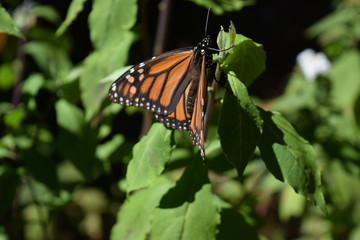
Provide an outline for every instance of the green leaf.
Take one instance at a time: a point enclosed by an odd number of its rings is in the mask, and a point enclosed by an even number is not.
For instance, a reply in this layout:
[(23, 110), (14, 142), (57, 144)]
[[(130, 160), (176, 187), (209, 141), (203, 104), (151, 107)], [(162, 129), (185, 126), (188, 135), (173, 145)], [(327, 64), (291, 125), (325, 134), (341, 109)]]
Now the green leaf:
[[(225, 73), (229, 74), (232, 70), (238, 79), (240, 79), (247, 87), (262, 73), (265, 68), (265, 59), (266, 57), (262, 45), (257, 43), (246, 37), (240, 34), (237, 34), (235, 40), (234, 47), (229, 51), (233, 54), (228, 54), (226, 58), (221, 65), (221, 66)], [(225, 33), (230, 42), (233, 37), (229, 33)]]
[(96, 148), (96, 157), (102, 161), (103, 162), (103, 166), (106, 171), (110, 172), (112, 167), (111, 163), (116, 161), (122, 158), (123, 155), (130, 150), (126, 149), (128, 151), (124, 151), (124, 148), (130, 148), (126, 144), (124, 136), (119, 134), (115, 134), (113, 138), (106, 142), (102, 144), (98, 144)]
[(24, 38), (20, 31), (15, 24), (11, 17), (5, 9), (0, 5), (0, 33), (3, 32), (8, 34), (13, 35), (17, 37)]
[(64, 21), (57, 30), (56, 33), (57, 36), (59, 36), (63, 34), (76, 18), (81, 11), (83, 10), (84, 6), (84, 5), (87, 0), (72, 0), (72, 1), (68, 9), (67, 15), (65, 20)]
[(151, 128), (147, 135), (140, 140), (140, 142), (135, 145), (133, 149), (133, 158), (130, 162), (128, 166), (126, 178), (127, 186), (127, 192), (130, 192), (134, 190), (148, 186), (152, 181), (161, 174), (164, 169), (165, 165), (170, 159), (171, 146), (170, 143), (171, 130), (167, 129), (163, 124), (159, 123), (154, 123)]
[(319, 103), (316, 98), (317, 94), (321, 91), (326, 91), (323, 89), (319, 89), (318, 85), (314, 82), (306, 81), (303, 75), (299, 73), (293, 73), (290, 77), (288, 82), (284, 93), (280, 96), (274, 99), (270, 104), (270, 108), (280, 112), (285, 113), (289, 115), (293, 115), (298, 114), (300, 110), (308, 108), (312, 109), (317, 107)]
[[(229, 31), (228, 33), (224, 31), (223, 27), (221, 25), (221, 28), (218, 34), (217, 39), (217, 44), (219, 48), (219, 49), (223, 50), (231, 47), (235, 42), (237, 34), (236, 33), (236, 29), (232, 21), (230, 21)], [(219, 54), (223, 53), (224, 52), (220, 52)]]
[(219, 213), (212, 194), (211, 185), (207, 177), (207, 171), (199, 157), (190, 164), (177, 184), (164, 195), (160, 203), (159, 207), (155, 210), (153, 218), (151, 232), (150, 234), (152, 239), (159, 239), (163, 240), (168, 239), (215, 239), (216, 231), (216, 227), (220, 221)]
[(130, 240), (135, 239), (146, 239), (146, 235), (150, 230), (153, 213), (155, 209), (158, 205), (163, 195), (174, 185), (171, 181), (164, 177), (156, 179), (149, 188), (138, 191), (129, 197), (128, 201), (125, 202), (118, 213), (117, 222), (112, 229), (111, 234), (111, 240), (126, 239)]
[(124, 66), (127, 60), (129, 48), (134, 39), (134, 34), (128, 30), (132, 28), (136, 21), (137, 6), (135, 0), (123, 0), (105, 1), (95, 0), (93, 4), (93, 9), (89, 17), (89, 23), (91, 39), (94, 45), (97, 50), (86, 59), (84, 69), (80, 80), (81, 98), (86, 110), (86, 119), (88, 120), (92, 118), (100, 108), (100, 106), (108, 90), (108, 84), (101, 81), (107, 75)]
[(98, 145), (96, 150), (96, 154), (99, 159), (103, 160), (107, 160), (110, 156), (110, 155), (114, 153), (118, 147), (119, 147), (124, 143), (125, 139), (123, 135), (117, 134), (110, 140), (103, 144)]
[(22, 122), (26, 116), (26, 112), (23, 107), (20, 106), (15, 109), (11, 109), (4, 117), (4, 124), (15, 129), (20, 129), (22, 124)]
[(64, 99), (60, 99), (55, 105), (56, 115), (57, 122), (59, 126), (65, 129), (74, 134), (80, 134), (83, 128), (84, 122), (84, 115), (82, 111), (77, 107), (65, 100)]
[(250, 97), (245, 86), (230, 72), (227, 76), (229, 83), (234, 94), (234, 96), (226, 92), (221, 113), (218, 131), (220, 138), (222, 148), (227, 158), (236, 168), (240, 177), (241, 177), (245, 168), (255, 149), (260, 137), (262, 129), (262, 120), (259, 112)]
[(51, 6), (40, 5), (36, 5), (31, 9), (33, 14), (37, 16), (36, 17), (45, 19), (49, 21), (49, 22), (56, 23), (59, 21), (60, 17), (60, 16), (55, 8)]
[(59, 77), (59, 74), (66, 73), (70, 70), (72, 64), (66, 52), (62, 47), (43, 41), (32, 41), (23, 46), (26, 53), (33, 57), (35, 61), (43, 71), (45, 71), (51, 74), (55, 78)]
[(0, 85), (0, 89), (3, 90), (7, 90), (11, 88), (14, 84), (15, 80), (15, 73), (14, 68), (12, 64), (4, 64), (0, 65), (0, 80), (1, 78)]
[(36, 96), (38, 92), (43, 86), (45, 82), (44, 76), (41, 74), (37, 73), (29, 76), (24, 82), (22, 86), (22, 89), (23, 93), (26, 93), (32, 96)]
[(84, 176), (89, 180), (93, 178), (96, 168), (97, 160), (95, 156), (95, 152), (97, 144), (97, 137), (95, 131), (85, 121), (83, 112), (77, 107), (62, 98), (55, 105), (57, 123), (61, 127), (59, 135), (56, 142), (58, 150), (64, 157), (71, 161)]
[(359, 173), (359, 168), (356, 162), (347, 162), (340, 159), (335, 159), (329, 163), (327, 170), (327, 177), (331, 180), (332, 184), (329, 184), (328, 188), (329, 196), (334, 205), (343, 209), (349, 209), (348, 214), (352, 216), (350, 218), (360, 220), (360, 210), (359, 206), (360, 198), (360, 191), (353, 189), (360, 184)]
[(339, 8), (335, 11), (331, 13), (313, 25), (307, 30), (307, 34), (311, 37), (316, 37), (320, 35), (323, 43), (327, 44), (332, 41), (338, 41), (342, 38), (346, 38), (350, 37), (352, 33), (352, 29), (350, 26), (354, 24), (354, 23), (358, 21), (359, 12), (358, 8), (352, 7), (346, 7), (342, 8)]
[(317, 166), (316, 157), (314, 150), (310, 144), (298, 134), (292, 125), (281, 115), (279, 113), (261, 110), (262, 118), (264, 120), (263, 133), (259, 145), (261, 155), (269, 171), (279, 180), (287, 183), (298, 193), (317, 204), (322, 211), (326, 213), (326, 207), (324, 197), (321, 188), (320, 172)]
[(244, 7), (254, 4), (254, 0), (231, 0), (233, 1), (222, 0), (218, 1), (214, 0), (190, 0), (193, 2), (201, 6), (203, 6), (207, 8), (211, 8), (211, 11), (218, 15), (224, 14), (225, 12), (229, 12), (238, 11), (242, 9)]
[(342, 53), (342, 54), (333, 64), (328, 76), (332, 83), (331, 98), (335, 106), (342, 108), (352, 108), (360, 94), (360, 83), (359, 79), (360, 75), (360, 68), (354, 67), (355, 66), (360, 66), (360, 55), (358, 51), (354, 50), (350, 50)]
[(89, 17), (90, 36), (93, 43), (96, 49), (100, 49), (109, 44), (113, 45), (114, 43), (122, 45), (120, 40), (124, 37), (123, 35), (134, 26), (137, 16), (137, 5), (135, 0), (114, 0), (110, 1), (96, 0), (93, 3), (93, 7)]
[(101, 81), (104, 77), (125, 65), (127, 61), (129, 49), (134, 38), (134, 34), (130, 32), (127, 32), (119, 42), (113, 45), (104, 46), (101, 50), (94, 52), (86, 58), (84, 67), (80, 79), (81, 98), (85, 108), (85, 115), (87, 120), (91, 119), (97, 112), (100, 108), (100, 106), (107, 94), (110, 83)]
[[(223, 27), (221, 26), (220, 30), (217, 37), (217, 44), (220, 50), (221, 48), (221, 50), (225, 49), (230, 46), (228, 43), (228, 37), (227, 39), (226, 34)], [(222, 53), (221, 51), (220, 53)]]

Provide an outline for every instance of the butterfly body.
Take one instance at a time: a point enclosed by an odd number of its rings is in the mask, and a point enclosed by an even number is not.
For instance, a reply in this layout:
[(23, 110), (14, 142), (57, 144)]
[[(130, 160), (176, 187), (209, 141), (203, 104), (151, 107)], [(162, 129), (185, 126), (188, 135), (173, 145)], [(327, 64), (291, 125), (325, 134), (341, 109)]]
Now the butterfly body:
[(109, 97), (111, 101), (127, 106), (141, 107), (154, 112), (155, 118), (166, 125), (167, 127), (189, 132), (194, 144), (200, 148), (202, 157), (204, 158), (204, 120), (205, 102), (207, 83), (206, 73), (212, 62), (212, 55), (209, 49), (211, 42), (210, 37), (205, 37), (197, 46), (173, 50), (153, 57), (132, 67), (115, 81), (111, 86), (109, 92)]

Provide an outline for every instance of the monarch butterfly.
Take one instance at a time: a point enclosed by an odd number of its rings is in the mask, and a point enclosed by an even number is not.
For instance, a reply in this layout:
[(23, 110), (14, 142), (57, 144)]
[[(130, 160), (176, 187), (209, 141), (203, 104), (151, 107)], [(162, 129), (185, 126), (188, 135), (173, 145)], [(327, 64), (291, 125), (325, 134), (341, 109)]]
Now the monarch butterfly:
[(128, 106), (142, 107), (155, 113), (155, 118), (167, 126), (171, 128), (189, 132), (194, 145), (199, 148), (203, 159), (205, 155), (204, 148), (205, 137), (204, 122), (205, 101), (207, 86), (207, 70), (210, 66), (212, 62), (212, 55), (209, 49), (211, 42), (210, 36), (207, 36), (194, 47), (190, 47), (173, 50), (153, 57), (132, 67), (115, 81), (111, 86), (109, 90), (109, 97), (112, 102), (118, 103)]

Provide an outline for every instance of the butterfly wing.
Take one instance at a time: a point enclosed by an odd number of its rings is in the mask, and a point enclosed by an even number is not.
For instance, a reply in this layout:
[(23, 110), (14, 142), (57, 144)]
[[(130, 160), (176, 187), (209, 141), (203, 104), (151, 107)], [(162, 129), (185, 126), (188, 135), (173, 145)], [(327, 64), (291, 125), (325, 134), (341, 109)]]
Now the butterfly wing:
[(204, 119), (206, 92), (206, 86), (207, 80), (206, 75), (205, 60), (205, 56), (199, 64), (199, 66), (195, 66), (195, 70), (192, 74), (192, 78), (189, 84), (182, 95), (176, 107), (175, 111), (168, 115), (155, 114), (156, 119), (164, 123), (169, 127), (185, 131), (189, 131), (191, 137), (194, 145), (198, 147), (201, 151), (201, 155), (204, 159), (204, 144), (205, 140), (204, 125)]
[(206, 59), (207, 58), (203, 57), (200, 75), (199, 79), (199, 83), (192, 113), (190, 127), (190, 135), (195, 146), (199, 147), (202, 158), (205, 156), (204, 147), (205, 139), (204, 120), (205, 104), (207, 83), (206, 70)]
[(174, 112), (175, 108), (191, 79), (194, 52), (193, 48), (185, 48), (168, 52), (154, 57), (132, 67), (112, 84), (109, 91), (109, 96), (112, 101), (118, 103), (128, 106), (132, 105), (137, 107), (141, 107), (156, 113), (163, 115), (167, 115)]
[(204, 144), (205, 140), (204, 123), (204, 101), (206, 93), (206, 70), (211, 63), (212, 58), (211, 53), (207, 51), (211, 41), (210, 37), (205, 37), (195, 48), (186, 48), (170, 51), (154, 57), (132, 67), (112, 84), (109, 91), (109, 96), (112, 101), (118, 103), (128, 106), (133, 105), (137, 107), (141, 107), (154, 112), (157, 119), (168, 127), (185, 131), (189, 131), (194, 145), (199, 146), (203, 159), (204, 157)]

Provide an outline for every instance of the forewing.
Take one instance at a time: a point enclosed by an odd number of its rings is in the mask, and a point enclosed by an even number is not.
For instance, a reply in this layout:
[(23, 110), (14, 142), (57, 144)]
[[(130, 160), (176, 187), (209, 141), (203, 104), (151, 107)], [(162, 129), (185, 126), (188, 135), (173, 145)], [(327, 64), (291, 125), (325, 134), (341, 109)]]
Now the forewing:
[(109, 92), (109, 98), (114, 102), (128, 106), (132, 105), (137, 107), (141, 107), (156, 113), (163, 115), (167, 115), (174, 112), (176, 107), (191, 79), (191, 73), (193, 70), (193, 61), (194, 51), (191, 47), (170, 51), (154, 57), (132, 67), (115, 81), (111, 86)]

